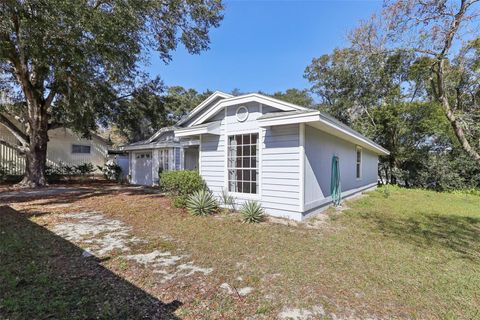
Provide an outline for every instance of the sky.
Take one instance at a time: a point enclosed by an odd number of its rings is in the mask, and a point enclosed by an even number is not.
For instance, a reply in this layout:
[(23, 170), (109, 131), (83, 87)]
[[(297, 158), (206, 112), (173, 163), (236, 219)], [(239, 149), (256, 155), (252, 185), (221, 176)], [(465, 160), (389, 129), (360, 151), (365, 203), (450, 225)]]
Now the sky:
[(210, 31), (210, 49), (198, 55), (191, 55), (181, 46), (174, 52), (172, 61), (166, 64), (153, 54), (146, 68), (152, 76), (160, 76), (167, 86), (178, 85), (188, 88), (193, 88), (200, 92), (207, 90), (230, 92), (234, 89), (238, 89), (242, 92), (253, 92), (262, 91), (268, 93), (283, 91), (289, 88), (309, 88), (309, 83), (303, 77), (304, 70), (314, 57), (330, 53), (336, 47), (346, 46), (346, 34), (363, 19), (368, 19), (372, 13), (381, 8), (382, 1), (346, 1), (342, 0), (332, 1), (315, 0), (311, 1), (257, 1), (225, 1), (224, 19), (219, 27)]

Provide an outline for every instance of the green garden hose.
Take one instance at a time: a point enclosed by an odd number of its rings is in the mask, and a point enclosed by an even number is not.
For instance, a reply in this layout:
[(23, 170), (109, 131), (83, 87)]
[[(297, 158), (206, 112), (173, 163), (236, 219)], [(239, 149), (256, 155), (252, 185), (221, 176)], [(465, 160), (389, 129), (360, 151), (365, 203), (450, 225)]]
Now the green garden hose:
[(331, 181), (331, 195), (333, 204), (336, 206), (340, 205), (341, 199), (341, 190), (340, 173), (339, 160), (338, 156), (333, 156), (332, 160)]

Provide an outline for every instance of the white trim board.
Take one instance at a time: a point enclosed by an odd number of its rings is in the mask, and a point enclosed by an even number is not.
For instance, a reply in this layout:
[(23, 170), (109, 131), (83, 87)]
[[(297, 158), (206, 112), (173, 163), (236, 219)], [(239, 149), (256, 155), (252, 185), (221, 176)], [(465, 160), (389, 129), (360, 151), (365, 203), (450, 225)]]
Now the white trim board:
[(205, 134), (211, 134), (220, 135), (221, 122), (220, 121), (216, 121), (216, 122), (207, 123), (206, 125), (189, 127), (176, 129), (174, 132), (175, 137), (182, 137), (195, 136)]
[(358, 133), (356, 134), (329, 120), (318, 111), (313, 111), (305, 113), (281, 116), (263, 119), (258, 120), (260, 127), (266, 127), (302, 123), (306, 123), (311, 126), (320, 130), (348, 141), (363, 147), (380, 155), (388, 155), (391, 153), (384, 148), (372, 142)]
[(304, 212), (305, 208), (305, 124), (300, 122), (299, 127), (299, 146), (300, 168), (300, 178), (299, 176), (300, 180), (299, 182), (300, 186), (300, 193), (299, 197), (300, 203), (300, 211)]
[(223, 92), (217, 91), (214, 92), (214, 93), (207, 98), (191, 111), (190, 112), (186, 117), (178, 122), (177, 125), (180, 125), (191, 119), (198, 113), (207, 106), (213, 101), (218, 98), (221, 98), (226, 99), (234, 97), (234, 96)]

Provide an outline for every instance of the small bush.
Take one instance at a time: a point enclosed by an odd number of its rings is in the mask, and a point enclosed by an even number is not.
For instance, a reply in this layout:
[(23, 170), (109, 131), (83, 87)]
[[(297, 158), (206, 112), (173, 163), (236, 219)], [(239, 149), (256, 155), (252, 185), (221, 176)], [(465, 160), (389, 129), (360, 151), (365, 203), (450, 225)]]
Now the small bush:
[(122, 181), (122, 169), (118, 164), (111, 162), (107, 162), (103, 167), (101, 166), (97, 166), (99, 170), (103, 172), (104, 177), (108, 180), (115, 181), (119, 183)]
[(391, 193), (390, 189), (388, 185), (386, 185), (382, 187), (382, 191), (383, 195), (385, 198), (389, 198)]
[(160, 188), (174, 197), (173, 202), (174, 207), (185, 207), (187, 200), (188, 196), (195, 192), (205, 188), (205, 184), (201, 177), (197, 171), (189, 170), (181, 170), (177, 171), (163, 171), (160, 175)]
[(214, 197), (211, 192), (205, 189), (200, 190), (196, 191), (187, 197), (186, 206), (189, 212), (194, 215), (201, 216), (209, 215), (213, 213), (218, 207), (217, 203)]
[(260, 204), (256, 201), (249, 200), (243, 204), (240, 210), (241, 215), (242, 214), (244, 223), (258, 223), (262, 221), (264, 217), (264, 211)]
[(92, 163), (83, 163), (83, 164), (75, 166), (75, 168), (78, 172), (79, 175), (84, 176), (92, 174), (95, 170), (95, 169)]

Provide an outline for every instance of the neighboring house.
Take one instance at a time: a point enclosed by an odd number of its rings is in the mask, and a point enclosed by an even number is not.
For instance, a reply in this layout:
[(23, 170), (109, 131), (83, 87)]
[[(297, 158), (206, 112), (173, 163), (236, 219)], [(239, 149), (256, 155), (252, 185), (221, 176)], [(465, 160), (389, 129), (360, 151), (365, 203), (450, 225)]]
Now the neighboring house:
[[(103, 166), (107, 159), (107, 153), (109, 145), (107, 141), (96, 134), (92, 134), (91, 139), (86, 139), (82, 138), (69, 129), (65, 128), (58, 128), (49, 131), (49, 140), (47, 148), (47, 165), (53, 167), (61, 164), (70, 165), (78, 165), (86, 163), (90, 163), (94, 165), (96, 170), (97, 166)], [(19, 175), (23, 174), (25, 167), (25, 162), (23, 157), (19, 155), (16, 150), (3, 144), (0, 144), (0, 159), (2, 166), (4, 166), (9, 174)], [(0, 124), (0, 138), (10, 144), (20, 144), (14, 136), (4, 125)], [(19, 128), (23, 130), (21, 124), (10, 119)]]
[(236, 199), (237, 205), (251, 199), (260, 202), (267, 214), (299, 220), (320, 211), (331, 203), (332, 158), (337, 156), (339, 163), (342, 197), (347, 197), (376, 186), (378, 175), (378, 156), (390, 154), (387, 150), (331, 117), (318, 111), (295, 105), (258, 94), (249, 94), (235, 97), (221, 92), (216, 92), (192, 111), (174, 127), (162, 129), (148, 140), (126, 146), (130, 154), (130, 173), (132, 183), (151, 185), (158, 182), (158, 170), (195, 169), (195, 165), (211, 191), (218, 197), (224, 190)]

